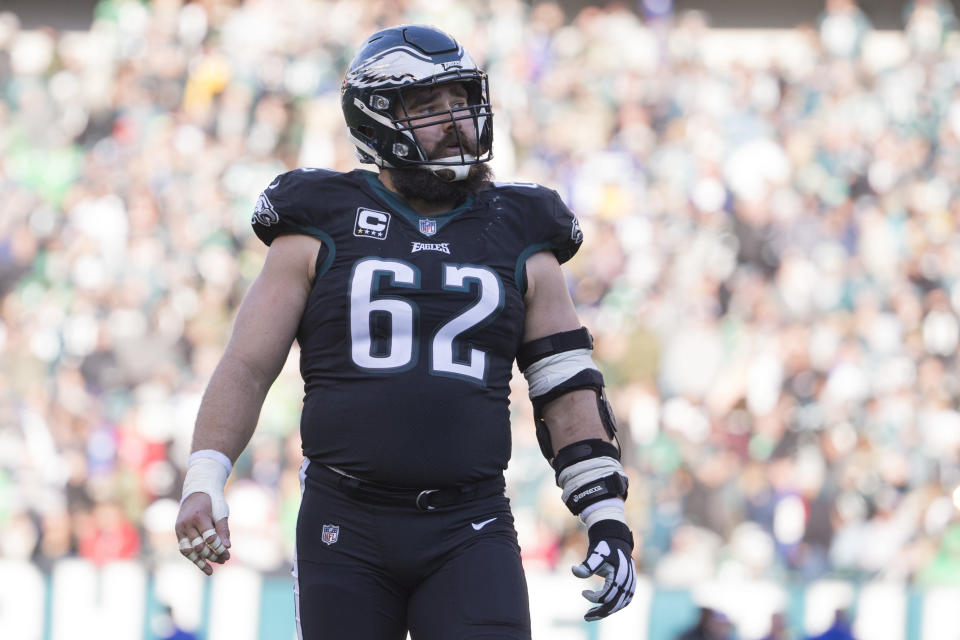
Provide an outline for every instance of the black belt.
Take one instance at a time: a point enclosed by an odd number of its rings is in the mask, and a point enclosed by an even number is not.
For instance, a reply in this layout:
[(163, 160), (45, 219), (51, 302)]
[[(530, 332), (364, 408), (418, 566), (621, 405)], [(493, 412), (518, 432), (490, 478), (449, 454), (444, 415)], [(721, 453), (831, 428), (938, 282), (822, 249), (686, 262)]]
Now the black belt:
[(331, 484), (351, 497), (364, 502), (388, 506), (409, 505), (423, 511), (429, 511), (477, 499), (504, 494), (505, 482), (502, 476), (491, 477), (476, 482), (435, 489), (425, 489), (394, 487), (371, 482), (347, 475), (324, 464), (314, 463), (308, 467), (308, 477), (316, 474), (317, 478)]

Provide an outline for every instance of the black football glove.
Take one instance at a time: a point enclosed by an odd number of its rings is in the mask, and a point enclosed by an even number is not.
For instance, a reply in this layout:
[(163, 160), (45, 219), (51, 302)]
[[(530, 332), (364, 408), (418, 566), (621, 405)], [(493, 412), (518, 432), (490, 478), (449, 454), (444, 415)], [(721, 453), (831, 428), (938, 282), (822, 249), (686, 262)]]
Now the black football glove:
[(589, 547), (587, 557), (583, 563), (572, 567), (573, 574), (580, 578), (587, 578), (593, 574), (605, 578), (604, 584), (595, 591), (585, 590), (581, 593), (588, 601), (599, 604), (587, 612), (584, 617), (587, 622), (601, 619), (629, 604), (633, 597), (636, 586), (636, 574), (631, 552), (633, 548), (633, 535), (625, 524), (616, 520), (599, 520), (588, 529)]

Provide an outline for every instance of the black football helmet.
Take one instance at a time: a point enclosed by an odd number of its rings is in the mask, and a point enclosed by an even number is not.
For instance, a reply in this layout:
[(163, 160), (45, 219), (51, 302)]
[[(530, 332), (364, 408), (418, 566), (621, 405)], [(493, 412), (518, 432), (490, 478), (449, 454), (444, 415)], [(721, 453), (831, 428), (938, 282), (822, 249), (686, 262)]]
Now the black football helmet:
[[(350, 138), (361, 162), (388, 168), (426, 168), (445, 180), (461, 180), (467, 177), (470, 165), (489, 161), (492, 157), (492, 115), (487, 77), (458, 42), (444, 32), (430, 26), (402, 25), (377, 32), (367, 40), (350, 65), (341, 87), (341, 103)], [(472, 118), (476, 139), (460, 142), (460, 154), (431, 160), (416, 137), (416, 129), (437, 124), (437, 119), (444, 116), (454, 122)], [(435, 86), (445, 83), (462, 83), (467, 92), (467, 106), (410, 117), (402, 93), (410, 88)], [(456, 127), (458, 137), (464, 134)]]

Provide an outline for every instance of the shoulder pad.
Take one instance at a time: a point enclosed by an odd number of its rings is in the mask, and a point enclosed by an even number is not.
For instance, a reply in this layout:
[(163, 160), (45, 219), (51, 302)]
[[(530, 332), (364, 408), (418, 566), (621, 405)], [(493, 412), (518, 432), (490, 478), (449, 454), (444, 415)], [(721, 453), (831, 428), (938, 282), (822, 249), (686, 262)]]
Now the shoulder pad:
[(523, 208), (526, 212), (528, 236), (527, 242), (529, 246), (541, 246), (551, 249), (561, 264), (569, 260), (578, 250), (583, 240), (583, 235), (577, 218), (563, 201), (557, 191), (532, 182), (493, 182), (494, 188), (506, 190), (514, 198), (526, 201)]
[(332, 177), (341, 175), (337, 172), (323, 169), (308, 169), (304, 168), (280, 174), (258, 197), (251, 220), (254, 232), (266, 245), (270, 245), (275, 238), (281, 235), (303, 233), (307, 233), (307, 229), (316, 225), (311, 223), (311, 210), (308, 204), (316, 200), (315, 189), (323, 182)]

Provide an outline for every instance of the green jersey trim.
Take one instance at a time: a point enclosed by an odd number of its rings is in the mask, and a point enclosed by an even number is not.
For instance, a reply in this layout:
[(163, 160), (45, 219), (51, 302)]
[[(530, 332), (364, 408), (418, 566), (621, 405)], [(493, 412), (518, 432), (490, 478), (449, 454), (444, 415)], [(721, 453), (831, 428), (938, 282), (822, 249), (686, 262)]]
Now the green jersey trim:
[(419, 232), (421, 219), (428, 219), (436, 222), (437, 232), (453, 219), (473, 206), (475, 199), (474, 195), (470, 194), (463, 204), (449, 211), (424, 216), (415, 210), (399, 195), (389, 190), (380, 180), (376, 173), (365, 170), (359, 170), (366, 180), (368, 184), (378, 197), (382, 201), (415, 229)]

